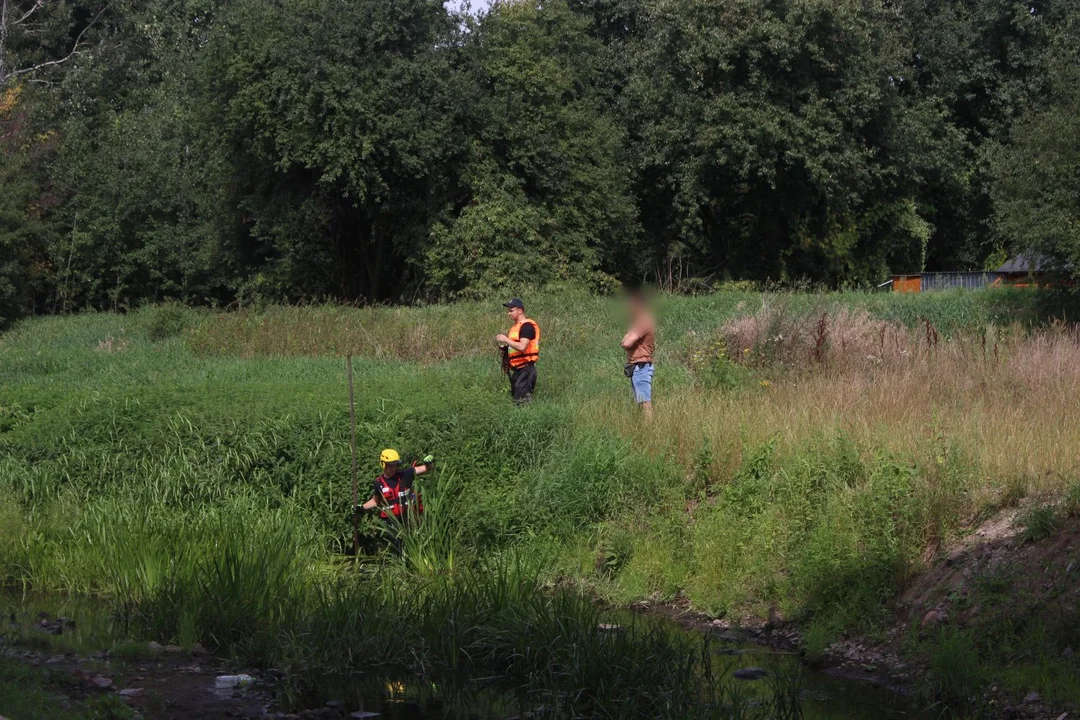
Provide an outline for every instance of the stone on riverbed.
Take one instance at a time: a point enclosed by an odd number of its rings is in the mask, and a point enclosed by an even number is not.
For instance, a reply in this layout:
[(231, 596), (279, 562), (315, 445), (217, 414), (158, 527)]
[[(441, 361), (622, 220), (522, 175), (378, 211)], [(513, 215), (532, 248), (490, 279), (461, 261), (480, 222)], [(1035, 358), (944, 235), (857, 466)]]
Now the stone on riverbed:
[(763, 668), (755, 667), (737, 669), (733, 674), (733, 678), (744, 680), (757, 680), (767, 676), (769, 672)]

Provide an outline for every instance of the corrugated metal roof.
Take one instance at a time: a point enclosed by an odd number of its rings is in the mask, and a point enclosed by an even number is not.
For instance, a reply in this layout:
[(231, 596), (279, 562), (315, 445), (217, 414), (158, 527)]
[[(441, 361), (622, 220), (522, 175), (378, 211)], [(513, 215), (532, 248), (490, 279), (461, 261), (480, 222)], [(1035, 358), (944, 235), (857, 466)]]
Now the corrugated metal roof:
[(1016, 256), (998, 268), (996, 272), (1003, 273), (1019, 273), (1038, 272), (1047, 270), (1047, 264), (1045, 260), (1036, 256), (1022, 253)]

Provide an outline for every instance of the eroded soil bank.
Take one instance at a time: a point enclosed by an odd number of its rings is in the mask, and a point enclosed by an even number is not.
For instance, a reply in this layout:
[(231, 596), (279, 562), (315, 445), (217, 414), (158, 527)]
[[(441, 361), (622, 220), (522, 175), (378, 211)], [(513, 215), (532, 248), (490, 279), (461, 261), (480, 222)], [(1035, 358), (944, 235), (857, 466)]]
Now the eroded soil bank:
[[(733, 642), (756, 643), (776, 651), (796, 653), (809, 666), (828, 675), (868, 682), (912, 698), (913, 706), (940, 708), (946, 702), (961, 715), (996, 718), (1048, 718), (1055, 720), (1078, 716), (1080, 709), (1080, 664), (1075, 653), (1080, 649), (1080, 517), (1062, 513), (1053, 500), (1031, 498), (1010, 509), (971, 523), (965, 533), (942, 553), (942, 558), (912, 580), (898, 600), (890, 625), (876, 636), (839, 635), (820, 652), (808, 651), (804, 628), (775, 614), (768, 618), (714, 619), (678, 605), (636, 604), (637, 611), (660, 614), (682, 625)], [(1055, 518), (1052, 522), (1040, 525), (1041, 518)]]

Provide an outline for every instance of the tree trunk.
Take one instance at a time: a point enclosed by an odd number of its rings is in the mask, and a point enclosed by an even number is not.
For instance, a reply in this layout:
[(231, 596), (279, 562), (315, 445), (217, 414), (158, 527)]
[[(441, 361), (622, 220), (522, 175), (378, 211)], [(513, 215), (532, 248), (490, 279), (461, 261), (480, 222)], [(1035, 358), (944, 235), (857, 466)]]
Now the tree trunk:
[(0, 89), (6, 84), (7, 76), (5, 58), (8, 30), (9, 0), (0, 0)]

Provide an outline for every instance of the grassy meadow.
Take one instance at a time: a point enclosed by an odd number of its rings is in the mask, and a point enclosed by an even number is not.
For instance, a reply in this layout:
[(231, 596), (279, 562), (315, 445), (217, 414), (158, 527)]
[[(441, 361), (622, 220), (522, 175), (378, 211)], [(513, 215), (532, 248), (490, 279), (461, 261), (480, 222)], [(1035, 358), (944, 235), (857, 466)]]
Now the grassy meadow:
[[(415, 308), (275, 307), (220, 313), (164, 305), (127, 313), (30, 319), (0, 337), (0, 583), (26, 588), (107, 595), (151, 639), (210, 646), (260, 664), (340, 672), (382, 664), (428, 673), (482, 670), (499, 674), (523, 707), (554, 698), (565, 711), (619, 717), (732, 717), (741, 701), (699, 679), (711, 674), (707, 653), (656, 632), (599, 633), (595, 596), (617, 603), (686, 599), (703, 611), (737, 620), (776, 611), (801, 622), (818, 646), (845, 630), (879, 633), (904, 583), (939, 556), (970, 520), (1036, 495), (1048, 500), (1078, 494), (1080, 431), (1074, 415), (1080, 382), (1080, 333), (1066, 324), (1050, 321), (1038, 293), (999, 291), (931, 295), (722, 293), (705, 297), (660, 297), (654, 422), (643, 423), (622, 373), (622, 308), (612, 300), (568, 293), (529, 298), (529, 312), (544, 328), (537, 400), (519, 411), (511, 406), (492, 340), (507, 324), (498, 302)], [(351, 544), (351, 491), (345, 353), (353, 353), (361, 494), (369, 487), (381, 448), (395, 446), (407, 459), (435, 453), (439, 470), (425, 485), (430, 513), (399, 562), (365, 561), (371, 572), (357, 573), (341, 557)], [(1031, 682), (1047, 697), (1079, 700), (1053, 667)], [(1047, 633), (1045, 643), (1080, 646), (1075, 630)], [(783, 717), (784, 689), (763, 713)]]

